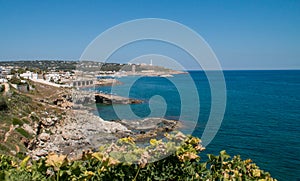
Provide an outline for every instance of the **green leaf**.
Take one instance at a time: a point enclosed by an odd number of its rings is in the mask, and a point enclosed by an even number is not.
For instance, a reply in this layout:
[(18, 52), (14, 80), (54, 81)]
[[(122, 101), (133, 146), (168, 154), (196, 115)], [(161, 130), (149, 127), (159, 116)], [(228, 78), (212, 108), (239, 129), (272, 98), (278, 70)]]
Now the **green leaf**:
[(22, 161), (21, 160), (20, 167), (23, 169), (25, 169), (30, 158), (30, 156), (25, 157)]

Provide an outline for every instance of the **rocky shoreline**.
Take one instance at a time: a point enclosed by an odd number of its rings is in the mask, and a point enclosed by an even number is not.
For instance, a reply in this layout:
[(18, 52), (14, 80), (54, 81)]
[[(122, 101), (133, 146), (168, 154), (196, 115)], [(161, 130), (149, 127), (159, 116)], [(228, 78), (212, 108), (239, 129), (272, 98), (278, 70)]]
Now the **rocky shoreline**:
[(34, 158), (45, 156), (50, 152), (54, 152), (58, 153), (67, 154), (71, 157), (75, 156), (81, 152), (86, 149), (95, 148), (99, 146), (95, 141), (95, 137), (99, 138), (98, 142), (103, 144), (108, 143), (117, 139), (118, 138), (114, 135), (118, 132), (123, 132), (125, 133), (130, 132), (126, 127), (120, 124), (112, 122), (105, 121), (99, 117), (85, 110), (69, 110), (62, 121), (57, 122), (49, 121), (50, 123), (47, 125), (43, 124), (40, 129), (43, 130), (38, 134), (37, 134), (35, 139), (31, 141), (28, 148), (30, 149), (29, 155), (30, 155)]
[[(161, 118), (148, 118), (140, 120), (123, 120), (105, 121), (97, 115), (93, 114), (93, 109), (89, 105), (96, 103), (94, 92), (90, 92), (71, 89), (56, 88), (51, 86), (38, 83), (34, 83), (36, 89), (35, 93), (25, 95), (31, 97), (30, 105), (37, 105), (36, 109), (31, 109), (29, 113), (20, 119), (28, 121), (20, 123), (11, 124), (11, 129), (4, 134), (4, 141), (17, 137), (20, 141), (15, 150), (10, 150), (11, 155), (15, 155), (18, 153), (22, 153), (26, 155), (30, 155), (33, 159), (38, 159), (46, 156), (52, 152), (59, 154), (64, 154), (71, 158), (76, 158), (81, 155), (84, 150), (98, 150), (101, 145), (113, 143), (119, 139), (130, 136), (138, 142), (148, 142), (149, 139), (161, 137), (165, 132), (169, 132), (175, 130), (180, 126), (180, 122), (172, 120), (168, 120)], [(115, 96), (113, 103), (117, 100), (121, 104), (128, 104), (137, 103), (132, 99)], [(21, 130), (27, 135), (21, 137), (19, 133), (16, 133), (16, 129)], [(19, 146), (25, 148), (21, 151)]]
[(181, 122), (174, 120), (168, 120), (163, 118), (159, 118), (151, 117), (152, 118), (147, 118), (139, 120), (120, 120), (114, 121), (124, 126), (131, 131), (132, 134), (130, 136), (134, 138), (137, 142), (144, 142), (151, 139), (152, 138), (159, 138), (164, 136), (164, 133), (173, 131), (181, 127)]
[(43, 124), (40, 124), (40, 131), (32, 141), (28, 145), (30, 156), (35, 159), (46, 156), (50, 152), (54, 152), (60, 154), (65, 154), (72, 158), (75, 158), (85, 150), (97, 150), (101, 145), (112, 143), (123, 137), (133, 137), (138, 143), (155, 137), (162, 136), (163, 133), (173, 131), (179, 126), (178, 121), (168, 120), (161, 118), (148, 118), (141, 120), (134, 120), (106, 121), (98, 116), (91, 113), (86, 110), (69, 110), (62, 122), (55, 119), (45, 119)]

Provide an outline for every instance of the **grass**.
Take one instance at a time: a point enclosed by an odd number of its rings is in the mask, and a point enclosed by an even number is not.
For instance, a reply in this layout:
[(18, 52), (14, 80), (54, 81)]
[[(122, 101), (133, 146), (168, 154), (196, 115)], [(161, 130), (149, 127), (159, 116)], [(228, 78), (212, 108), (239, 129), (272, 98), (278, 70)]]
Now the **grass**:
[(16, 131), (26, 138), (30, 138), (31, 136), (29, 133), (22, 128), (18, 127), (20, 128), (16, 128)]
[[(21, 128), (23, 124), (32, 124), (39, 121), (41, 117), (45, 116), (45, 112), (56, 115), (60, 115), (63, 111), (60, 110), (39, 102), (36, 100), (43, 100), (53, 95), (56, 96), (63, 90), (49, 86), (46, 86), (41, 84), (37, 84), (33, 94), (29, 93), (21, 93), (13, 88), (9, 89), (11, 90), (5, 94), (0, 93), (0, 141), (4, 141), (4, 136), (9, 129), (11, 125), (19, 125), (9, 137), (6, 143), (0, 142), (0, 153), (6, 154), (10, 154), (10, 149), (15, 150), (15, 146), (19, 147), (21, 151), (26, 152), (26, 148), (20, 140), (23, 137), (29, 139), (33, 138), (33, 135), (32, 135), (22, 128)], [(35, 115), (30, 113), (35, 112)], [(3, 105), (1, 109), (1, 104)]]
[(13, 125), (17, 125), (21, 126), (25, 123), (24, 122), (17, 118), (13, 118), (12, 123)]
[(21, 122), (28, 124), (31, 122), (24, 118), (20, 120), (23, 121)]
[(3, 144), (5, 147), (9, 149), (9, 151), (15, 150), (16, 148), (14, 143), (10, 142), (10, 140), (7, 140), (7, 142)]
[(0, 152), (4, 152), (3, 153), (11, 151), (10, 150), (10, 149), (6, 147), (3, 143), (0, 143)]

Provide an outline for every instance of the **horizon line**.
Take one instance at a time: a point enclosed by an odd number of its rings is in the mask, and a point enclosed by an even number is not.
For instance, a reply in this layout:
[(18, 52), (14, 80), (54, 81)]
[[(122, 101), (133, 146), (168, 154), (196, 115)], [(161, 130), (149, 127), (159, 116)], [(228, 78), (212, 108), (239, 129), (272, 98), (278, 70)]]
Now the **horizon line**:
[[(66, 59), (30, 59), (23, 59), (25, 60), (20, 59), (18, 60), (0, 60), (0, 64), (2, 62), (12, 62), (29, 61), (71, 61), (75, 62), (86, 61), (98, 62), (107, 63), (113, 63), (124, 64), (128, 64), (128, 61), (127, 63), (113, 62), (109, 62), (93, 60), (84, 60)], [(265, 71), (276, 70), (300, 70), (300, 66), (299, 68), (261, 68), (257, 67), (259, 68), (225, 68), (221, 70), (226, 71), (262, 71), (267, 70)], [(188, 69), (184, 70), (180, 70), (183, 71), (218, 71), (220, 70), (212, 69), (208, 70), (198, 69)], [(159, 66), (158, 64), (157, 66)]]

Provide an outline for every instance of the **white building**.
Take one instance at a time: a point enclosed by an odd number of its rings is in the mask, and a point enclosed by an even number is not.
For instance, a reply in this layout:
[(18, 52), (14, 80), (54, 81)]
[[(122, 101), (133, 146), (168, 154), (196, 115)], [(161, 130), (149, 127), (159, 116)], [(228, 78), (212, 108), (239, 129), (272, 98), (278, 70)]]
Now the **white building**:
[(8, 75), (11, 74), (11, 69), (6, 67), (0, 67), (0, 76)]
[(33, 73), (33, 72), (28, 71), (25, 73), (20, 74), (20, 77), (27, 79), (34, 79), (34, 80), (38, 79), (38, 74), (37, 73)]
[(5, 76), (7, 80), (8, 78), (9, 80), (13, 78), (12, 77), (15, 75), (7, 75)]
[(8, 81), (8, 80), (4, 78), (0, 78), (0, 83), (7, 83)]
[(46, 81), (50, 81), (48, 82), (52, 81), (56, 82), (60, 80), (61, 78), (61, 76), (57, 73), (49, 73), (51, 74), (46, 74), (45, 77)]

